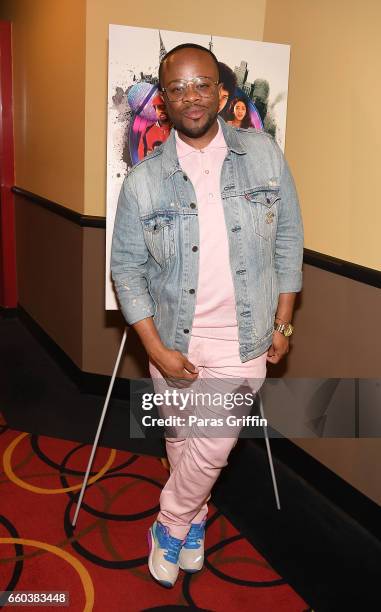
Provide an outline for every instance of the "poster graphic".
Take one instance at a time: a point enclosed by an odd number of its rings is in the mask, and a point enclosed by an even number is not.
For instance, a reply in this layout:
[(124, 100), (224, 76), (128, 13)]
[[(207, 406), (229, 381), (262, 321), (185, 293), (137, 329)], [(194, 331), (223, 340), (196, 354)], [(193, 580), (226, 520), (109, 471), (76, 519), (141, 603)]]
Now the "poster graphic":
[(289, 46), (223, 37), (125, 26), (109, 25), (108, 123), (107, 144), (107, 208), (106, 231), (106, 310), (113, 310), (118, 308), (110, 273), (110, 256), (113, 227), (119, 193), (124, 178), (132, 166), (166, 140), (172, 127), (167, 116), (165, 105), (158, 93), (158, 70), (160, 61), (169, 50), (176, 46), (187, 42), (199, 44), (213, 51), (219, 61), (220, 69), (220, 80), (223, 84), (219, 113), (226, 122), (238, 127), (253, 127), (273, 134), (280, 147), (284, 151), (286, 120), (289, 62)]

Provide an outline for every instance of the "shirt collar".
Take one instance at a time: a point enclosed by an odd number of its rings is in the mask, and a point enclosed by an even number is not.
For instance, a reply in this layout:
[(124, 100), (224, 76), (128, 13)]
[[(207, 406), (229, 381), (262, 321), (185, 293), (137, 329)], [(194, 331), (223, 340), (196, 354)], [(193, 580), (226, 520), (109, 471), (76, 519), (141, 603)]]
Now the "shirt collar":
[[(193, 147), (181, 139), (178, 134), (177, 130), (175, 130), (175, 136), (177, 153), (179, 160), (193, 153), (201, 152), (200, 149)], [(221, 148), (227, 148), (226, 142), (221, 127), (220, 122), (216, 122), (218, 123), (218, 132), (208, 145), (201, 150), (207, 152), (214, 149)]]
[[(163, 168), (163, 178), (167, 179), (172, 176), (175, 172), (181, 171), (178, 158), (176, 144), (176, 131), (173, 127), (170, 132), (169, 136), (162, 146), (157, 148), (156, 153), (152, 153), (151, 156), (163, 156), (162, 166)], [(229, 125), (220, 117), (218, 117), (218, 121), (221, 128), (227, 146), (230, 151), (238, 155), (242, 155), (248, 153), (239, 135), (240, 130)]]

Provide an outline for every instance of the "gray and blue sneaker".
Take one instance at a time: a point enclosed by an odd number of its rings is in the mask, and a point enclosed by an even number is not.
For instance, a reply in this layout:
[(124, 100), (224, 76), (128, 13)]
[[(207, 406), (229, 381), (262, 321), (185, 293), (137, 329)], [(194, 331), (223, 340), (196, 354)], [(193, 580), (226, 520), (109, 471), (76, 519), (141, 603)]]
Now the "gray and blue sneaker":
[(149, 547), (148, 566), (151, 574), (159, 583), (168, 588), (173, 587), (178, 576), (179, 568), (179, 554), (184, 540), (176, 538), (170, 535), (168, 527), (156, 520), (147, 533)]
[(196, 572), (202, 569), (204, 561), (204, 549), (205, 531), (206, 517), (200, 524), (192, 524), (181, 550), (179, 557), (179, 567), (183, 570), (190, 573)]

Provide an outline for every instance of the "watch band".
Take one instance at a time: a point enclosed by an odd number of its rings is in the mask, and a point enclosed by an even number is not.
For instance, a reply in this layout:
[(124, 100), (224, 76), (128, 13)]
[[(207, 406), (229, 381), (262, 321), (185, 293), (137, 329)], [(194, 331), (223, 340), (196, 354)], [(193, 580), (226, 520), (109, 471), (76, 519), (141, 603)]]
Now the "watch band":
[(274, 330), (275, 330), (281, 333), (286, 337), (287, 337), (291, 336), (294, 330), (294, 328), (291, 323), (275, 323), (274, 321)]

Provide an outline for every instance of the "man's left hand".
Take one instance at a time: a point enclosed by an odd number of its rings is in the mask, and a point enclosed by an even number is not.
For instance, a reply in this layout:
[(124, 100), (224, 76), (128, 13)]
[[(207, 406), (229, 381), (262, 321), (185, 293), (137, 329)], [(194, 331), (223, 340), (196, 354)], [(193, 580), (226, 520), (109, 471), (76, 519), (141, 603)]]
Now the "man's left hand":
[(267, 353), (267, 361), (274, 363), (278, 363), (289, 351), (289, 338), (284, 336), (283, 334), (277, 331), (274, 331), (272, 340), (272, 344)]

